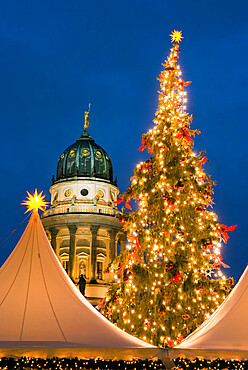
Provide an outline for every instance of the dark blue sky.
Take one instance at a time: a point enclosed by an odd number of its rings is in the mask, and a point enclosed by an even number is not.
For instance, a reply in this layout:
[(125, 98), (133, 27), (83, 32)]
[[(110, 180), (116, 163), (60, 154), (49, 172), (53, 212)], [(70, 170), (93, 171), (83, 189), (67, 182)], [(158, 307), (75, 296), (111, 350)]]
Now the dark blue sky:
[[(184, 39), (181, 45), (180, 63), (184, 79), (194, 81), (189, 87), (187, 111), (194, 114), (193, 128), (198, 128), (203, 133), (195, 139), (195, 151), (206, 149), (210, 163), (204, 167), (217, 183), (215, 190), (215, 210), (221, 222), (228, 225), (238, 224), (238, 228), (230, 234), (229, 243), (222, 249), (224, 261), (232, 266), (228, 274), (238, 278), (247, 264), (247, 186), (248, 182), (247, 169), (247, 109), (248, 87), (247, 67), (248, 47), (248, 1), (208, 0), (169, 1), (165, 0), (94, 0), (90, 1), (78, 0), (71, 1), (61, 0), (9, 0), (0, 2), (0, 72), (1, 76), (0, 103), (1, 143), (0, 149), (1, 217), (0, 231), (2, 240), (24, 219), (24, 207), (19, 204), (26, 196), (25, 191), (44, 190), (48, 201), (52, 175), (56, 170), (57, 161), (60, 155), (82, 132), (84, 110), (92, 103), (89, 132), (111, 157), (120, 190), (124, 191), (135, 166), (145, 155), (138, 151), (142, 134), (151, 127), (157, 105), (159, 85), (156, 79), (162, 68), (161, 64), (167, 56), (171, 45), (169, 35), (175, 29), (182, 30)], [(5, 259), (22, 233), (22, 227), (6, 242), (0, 246), (0, 264)]]

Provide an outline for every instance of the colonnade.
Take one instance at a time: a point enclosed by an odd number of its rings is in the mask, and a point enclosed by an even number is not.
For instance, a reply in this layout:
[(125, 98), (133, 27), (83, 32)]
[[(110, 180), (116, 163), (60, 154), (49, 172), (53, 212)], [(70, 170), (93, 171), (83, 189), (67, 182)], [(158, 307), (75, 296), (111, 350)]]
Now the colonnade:
[[(96, 224), (89, 225), (91, 235), (90, 248), (90, 259), (91, 269), (90, 283), (92, 284), (97, 283), (97, 235), (99, 230), (101, 226)], [(76, 234), (79, 227), (75, 224), (67, 225), (69, 232), (69, 255), (68, 274), (75, 282), (76, 276), (75, 277), (76, 267)], [(106, 228), (110, 239), (109, 250), (109, 262), (112, 262), (116, 256), (117, 252), (117, 241), (119, 244), (119, 253), (125, 250), (126, 237), (124, 232), (120, 232), (118, 229), (112, 228)], [(51, 244), (57, 256), (59, 256), (59, 248), (58, 241), (57, 237), (60, 229), (53, 226), (49, 228), (49, 230), (51, 237)]]

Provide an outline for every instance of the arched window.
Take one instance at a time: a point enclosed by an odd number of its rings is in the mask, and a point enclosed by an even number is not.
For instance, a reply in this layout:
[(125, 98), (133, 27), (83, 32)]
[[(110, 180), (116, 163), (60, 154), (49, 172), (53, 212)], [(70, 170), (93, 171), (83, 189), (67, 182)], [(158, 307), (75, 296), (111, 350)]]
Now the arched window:
[(102, 280), (103, 280), (103, 262), (101, 261), (97, 261), (97, 279)]

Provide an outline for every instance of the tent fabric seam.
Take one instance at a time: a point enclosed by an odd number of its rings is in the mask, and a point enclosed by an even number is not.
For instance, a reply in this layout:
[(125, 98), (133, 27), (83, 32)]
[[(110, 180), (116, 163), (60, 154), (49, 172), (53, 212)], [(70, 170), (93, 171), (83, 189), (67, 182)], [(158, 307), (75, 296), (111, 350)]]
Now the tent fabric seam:
[(9, 289), (8, 290), (1, 303), (0, 304), (0, 308), (4, 302), (9, 294), (15, 282), (20, 270), (22, 265), (28, 248), (27, 248), (31, 235), (32, 234), (30, 234), (28, 242), (26, 246), (25, 251), (22, 258), (21, 262), (18, 268), (14, 278), (11, 284)]
[(45, 278), (43, 267), (40, 254), (39, 242), (38, 235), (36, 232), (37, 246), (38, 246), (39, 258), (41, 270), (44, 284), (48, 299), (54, 316), (58, 326), (61, 332), (63, 337), (64, 337), (65, 342), (68, 342), (60, 324), (56, 314), (52, 303), (51, 300), (48, 290)]
[[(5, 262), (1, 267), (0, 272), (0, 274), (3, 273), (6, 268), (14, 257), (17, 252), (17, 251), (19, 244), (21, 244), (23, 237), (23, 235), (22, 235), (18, 243), (14, 249), (11, 254)], [(32, 214), (27, 215), (29, 216)]]
[[(31, 250), (31, 254), (30, 263), (29, 272), (28, 283), (26, 295), (24, 311), (23, 316), (21, 331), (20, 336), (20, 341), (22, 341), (23, 331), (25, 321), (27, 305), (29, 293), (31, 277), (32, 266), (33, 256), (33, 248), (34, 242), (35, 228), (38, 228), (37, 227), (37, 222), (35, 223), (35, 227), (32, 231), (33, 231), (33, 235), (32, 236), (33, 240)], [(30, 238), (29, 241), (30, 243)], [(28, 246), (28, 243), (27, 244)]]

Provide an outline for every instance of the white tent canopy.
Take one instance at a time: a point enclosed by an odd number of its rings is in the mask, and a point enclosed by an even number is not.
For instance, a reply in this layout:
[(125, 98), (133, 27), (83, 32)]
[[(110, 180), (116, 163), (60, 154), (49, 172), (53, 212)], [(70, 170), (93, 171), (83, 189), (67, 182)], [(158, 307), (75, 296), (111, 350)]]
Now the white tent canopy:
[(0, 270), (0, 356), (78, 357), (83, 358), (124, 359), (138, 358), (143, 359), (155, 357), (162, 359), (173, 358), (183, 355), (189, 358), (200, 356), (211, 359), (216, 357), (227, 358), (248, 359), (248, 267), (231, 293), (213, 315), (189, 336), (177, 347), (167, 350), (160, 349), (131, 336), (118, 328), (101, 315), (81, 294), (67, 275), (57, 258), (48, 240), (39, 217), (38, 212), (34, 212), (18, 244)]
[(48, 240), (39, 217), (38, 212), (34, 212), (18, 244), (0, 270), (0, 356), (14, 356), (19, 355), (47, 357), (54, 356), (75, 356), (88, 358), (93, 357), (130, 359), (136, 357), (140, 358), (165, 357), (165, 352), (126, 333), (118, 328), (101, 315), (81, 294), (71, 281), (58, 260)]
[(248, 359), (248, 265), (235, 287), (219, 308), (213, 313), (213, 315), (191, 334), (179, 345), (172, 350), (169, 350), (171, 356), (176, 358), (179, 354), (183, 354), (187, 357), (193, 358), (197, 356), (202, 356), (206, 358), (214, 358), (218, 357), (223, 358), (229, 358)]

